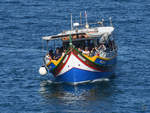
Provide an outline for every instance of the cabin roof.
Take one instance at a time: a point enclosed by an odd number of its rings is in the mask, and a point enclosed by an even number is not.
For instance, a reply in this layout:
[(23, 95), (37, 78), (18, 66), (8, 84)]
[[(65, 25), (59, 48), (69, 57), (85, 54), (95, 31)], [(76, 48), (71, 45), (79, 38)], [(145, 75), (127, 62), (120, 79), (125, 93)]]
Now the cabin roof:
[(79, 35), (84, 35), (86, 33), (73, 33), (69, 34), (61, 34), (49, 36), (42, 37), (43, 40), (52, 40), (61, 39), (62, 37), (66, 37), (72, 35), (70, 36)]
[(64, 37), (69, 37), (71, 34), (72, 38), (73, 36), (82, 35), (84, 36), (85, 35), (89, 37), (88, 39), (92, 37), (99, 37), (105, 34), (111, 35), (114, 30), (114, 27), (93, 27), (95, 28), (91, 28), (85, 29), (87, 28), (82, 29), (78, 29), (67, 31), (65, 31), (59, 34), (55, 35), (42, 37), (43, 40), (47, 40), (47, 41), (51, 40), (62, 39), (62, 41)]

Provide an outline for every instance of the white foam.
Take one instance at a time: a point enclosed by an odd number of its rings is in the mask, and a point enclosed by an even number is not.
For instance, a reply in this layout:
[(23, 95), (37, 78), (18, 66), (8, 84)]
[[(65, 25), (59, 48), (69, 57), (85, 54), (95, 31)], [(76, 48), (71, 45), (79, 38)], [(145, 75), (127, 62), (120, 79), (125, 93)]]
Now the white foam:
[(101, 79), (96, 79), (91, 81), (91, 83), (98, 82), (106, 81), (107, 82), (111, 80), (107, 78), (99, 78)]

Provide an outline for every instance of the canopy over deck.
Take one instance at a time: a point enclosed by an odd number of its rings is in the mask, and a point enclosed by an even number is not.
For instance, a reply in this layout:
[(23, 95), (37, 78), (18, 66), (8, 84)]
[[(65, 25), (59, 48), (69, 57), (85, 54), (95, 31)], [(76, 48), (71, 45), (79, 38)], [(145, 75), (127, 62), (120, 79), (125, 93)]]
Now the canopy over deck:
[(65, 41), (65, 40), (69, 40), (69, 36), (71, 35), (73, 39), (81, 39), (85, 38), (85, 39), (94, 37), (96, 37), (94, 38), (99, 37), (105, 34), (111, 35), (114, 30), (114, 27), (94, 27), (96, 28), (91, 28), (85, 29), (87, 28), (81, 29), (77, 29), (63, 32), (59, 34), (55, 35), (42, 37), (43, 40), (48, 40), (46, 41), (52, 40), (61, 39)]
[(71, 36), (80, 35), (85, 35), (85, 33), (72, 33), (68, 34), (61, 34), (49, 36), (42, 37), (43, 40), (53, 40), (60, 39), (64, 37), (70, 36), (71, 34)]

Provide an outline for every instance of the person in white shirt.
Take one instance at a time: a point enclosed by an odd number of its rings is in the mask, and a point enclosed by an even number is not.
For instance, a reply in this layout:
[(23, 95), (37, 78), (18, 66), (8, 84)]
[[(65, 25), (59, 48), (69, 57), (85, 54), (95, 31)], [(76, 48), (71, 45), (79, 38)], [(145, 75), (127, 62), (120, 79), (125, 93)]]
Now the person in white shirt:
[(88, 56), (90, 55), (90, 50), (89, 52), (88, 47), (85, 47), (85, 49), (82, 53)]

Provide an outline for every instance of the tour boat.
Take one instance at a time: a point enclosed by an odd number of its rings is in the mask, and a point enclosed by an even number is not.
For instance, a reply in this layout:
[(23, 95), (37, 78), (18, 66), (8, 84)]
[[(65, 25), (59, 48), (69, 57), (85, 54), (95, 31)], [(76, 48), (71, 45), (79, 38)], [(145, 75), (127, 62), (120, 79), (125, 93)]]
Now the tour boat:
[[(117, 48), (113, 34), (114, 28), (110, 18), (110, 25), (106, 26), (104, 26), (104, 20), (94, 23), (94, 26), (86, 21), (85, 26), (81, 23), (72, 23), (72, 15), (71, 18), (71, 30), (65, 31), (62, 32), (56, 35), (42, 37), (42, 39), (46, 41), (47, 43), (47, 52), (43, 59), (44, 63), (43, 62), (44, 65), (40, 67), (39, 72), (42, 75), (46, 75), (49, 71), (54, 77), (54, 81), (60, 83), (66, 83), (75, 84), (94, 81), (101, 79), (106, 79), (110, 77), (114, 74), (115, 70), (116, 63), (117, 57)], [(60, 56), (59, 56), (57, 60), (56, 57), (54, 53), (52, 54), (52, 51), (54, 51), (58, 42), (59, 44), (61, 42), (62, 46), (61, 47), (61, 52), (57, 52), (62, 55)], [(51, 53), (49, 53), (48, 44), (48, 43), (53, 42), (56, 44), (51, 44), (51, 49), (52, 49)]]

